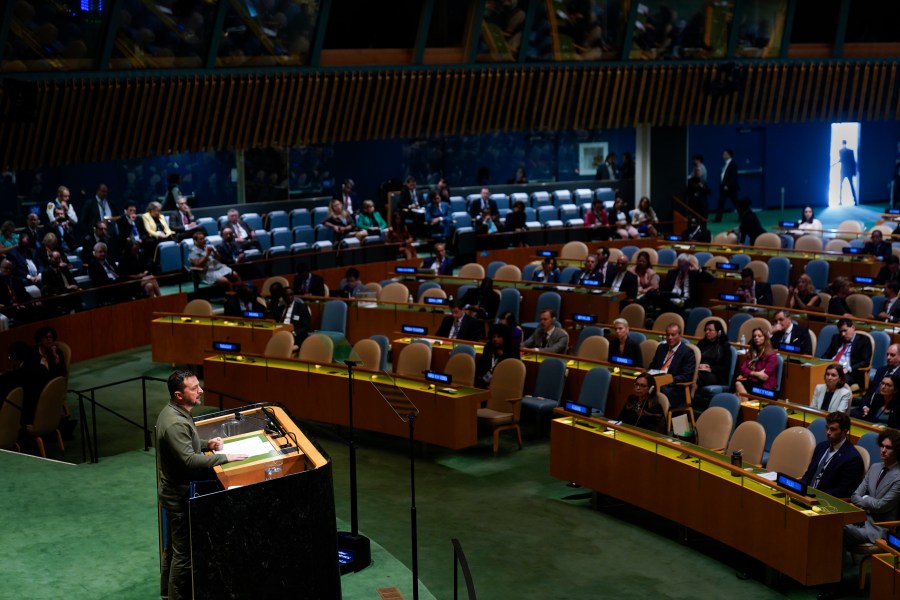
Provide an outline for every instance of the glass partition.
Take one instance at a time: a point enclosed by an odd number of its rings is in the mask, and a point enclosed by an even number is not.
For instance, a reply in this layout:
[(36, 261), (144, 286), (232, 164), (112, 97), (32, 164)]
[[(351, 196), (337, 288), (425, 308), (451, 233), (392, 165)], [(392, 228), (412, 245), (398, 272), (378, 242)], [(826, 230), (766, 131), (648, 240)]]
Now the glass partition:
[(734, 15), (734, 0), (713, 1), (709, 0), (646, 0), (638, 5), (632, 44), (629, 53), (629, 58), (648, 60), (673, 59), (699, 59), (724, 58), (727, 52), (728, 38)]
[(742, 9), (742, 18), (739, 28), (736, 55), (742, 58), (774, 58), (780, 55), (782, 43), (787, 5), (787, 0), (755, 0), (745, 3)]
[(250, 0), (230, 0), (217, 53), (216, 66), (223, 67), (283, 65), (308, 65), (310, 51), (314, 41), (320, 4), (318, 0), (276, 0), (265, 2)]

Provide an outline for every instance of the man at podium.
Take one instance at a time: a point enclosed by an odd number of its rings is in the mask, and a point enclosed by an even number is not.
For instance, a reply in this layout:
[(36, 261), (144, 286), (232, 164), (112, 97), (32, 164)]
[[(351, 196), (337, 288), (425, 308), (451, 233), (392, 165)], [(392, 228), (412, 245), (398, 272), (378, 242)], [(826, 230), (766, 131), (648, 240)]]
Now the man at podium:
[(223, 446), (222, 438), (204, 440), (200, 438), (191, 416), (192, 409), (201, 403), (203, 391), (195, 374), (185, 370), (176, 370), (167, 379), (170, 401), (159, 415), (156, 427), (156, 444), (159, 469), (158, 496), (160, 504), (166, 509), (167, 542), (161, 575), (161, 595), (173, 600), (191, 598), (191, 563), (188, 506), (190, 481), (213, 478), (205, 471), (217, 465), (245, 459), (246, 455), (203, 454), (204, 450), (221, 450)]

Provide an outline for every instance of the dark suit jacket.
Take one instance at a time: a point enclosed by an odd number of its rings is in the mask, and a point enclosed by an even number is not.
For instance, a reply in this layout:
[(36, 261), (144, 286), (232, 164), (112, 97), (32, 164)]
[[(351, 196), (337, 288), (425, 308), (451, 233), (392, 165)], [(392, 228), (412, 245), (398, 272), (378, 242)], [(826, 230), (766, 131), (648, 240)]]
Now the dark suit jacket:
[[(818, 485), (816, 489), (838, 498), (849, 498), (862, 480), (864, 475), (864, 464), (861, 456), (852, 443), (847, 439), (841, 446), (837, 452), (830, 460), (824, 470)], [(829, 445), (826, 440), (817, 445), (808, 468), (802, 479), (807, 485), (811, 485), (819, 464)]]
[(613, 335), (608, 336), (609, 344), (609, 357), (620, 356), (632, 359), (636, 369), (643, 369), (643, 357), (640, 345), (630, 337), (626, 339), (625, 347), (620, 352), (618, 338)]
[(237, 242), (223, 242), (216, 245), (215, 248), (220, 257), (220, 261), (224, 264), (232, 266), (239, 262), (239, 257), (243, 250)]
[(740, 217), (740, 236), (739, 243), (748, 243), (744, 240), (749, 236), (749, 245), (754, 244), (758, 236), (765, 232), (755, 212), (748, 208)]
[(24, 284), (19, 278), (0, 275), (0, 305), (7, 306), (29, 302), (32, 298), (25, 288)]
[[(686, 402), (684, 389), (674, 384), (692, 381), (695, 370), (697, 366), (694, 352), (685, 346), (686, 342), (682, 342), (677, 348), (667, 371), (673, 378), (673, 384), (663, 386), (661, 391), (669, 398), (671, 407), (682, 407)], [(664, 342), (659, 345), (648, 369), (653, 370), (661, 370), (668, 352), (668, 343)]]
[[(85, 233), (92, 231), (95, 225), (100, 219), (100, 213), (96, 196), (94, 196), (87, 199), (80, 216), (79, 224)], [(107, 203), (109, 204), (111, 217), (119, 214), (111, 201), (107, 197)]]
[[(689, 294), (684, 303), (684, 308), (689, 308), (699, 304), (703, 298), (703, 293), (704, 283), (713, 280), (713, 276), (704, 271), (692, 270), (688, 272), (688, 286)], [(672, 292), (677, 281), (678, 273), (678, 269), (670, 269), (667, 273), (665, 278), (659, 290), (666, 292)]]
[(773, 305), (773, 297), (770, 284), (757, 281), (755, 284), (754, 295), (757, 304), (763, 304), (769, 306)]
[[(305, 295), (320, 296), (325, 296), (324, 280), (319, 276), (311, 273), (309, 276), (308, 290)], [(304, 293), (302, 290), (303, 286), (303, 281), (299, 279), (299, 275), (294, 277), (292, 288), (295, 294), (300, 295)]]
[[(724, 194), (733, 198), (737, 198), (739, 187), (737, 168), (737, 165), (733, 157), (720, 180), (720, 195)], [(724, 190), (727, 186), (727, 191)]]
[(872, 242), (865, 242), (863, 249), (863, 253), (881, 257), (887, 257), (892, 255), (892, 247), (890, 242), (884, 241), (876, 245)]
[[(438, 272), (439, 275), (452, 275), (453, 267), (453, 260), (449, 257), (445, 257), (441, 262)], [(433, 268), (436, 257), (429, 257), (424, 259), (421, 269), (429, 269)]]
[(712, 238), (710, 231), (704, 227), (692, 228), (688, 227), (681, 235), (682, 240), (687, 241), (692, 241), (706, 243), (710, 243)]
[(784, 339), (784, 331), (779, 331), (773, 334), (771, 340), (773, 348), (777, 351), (779, 344), (784, 343), (800, 346), (800, 353), (810, 355), (813, 353), (812, 344), (808, 329), (800, 325), (794, 324), (790, 331), (789, 339)]
[[(308, 337), (310, 330), (310, 316), (309, 311), (305, 303), (300, 298), (295, 298), (290, 319), (293, 326), (293, 334), (295, 339), (295, 343), (299, 344)], [(287, 308), (285, 307), (280, 313), (276, 320), (279, 322), (283, 322)]]
[[(245, 310), (241, 305), (241, 300), (238, 294), (235, 294), (228, 297), (223, 306), (225, 315), (228, 316), (242, 317)], [(255, 297), (250, 300), (250, 310), (263, 312), (264, 310), (261, 304), (257, 303)]]
[[(402, 210), (408, 210), (412, 203), (412, 197), (409, 188), (405, 187), (401, 191), (400, 199), (398, 202), (398, 208)], [(424, 208), (425, 204), (425, 200), (423, 196), (422, 191), (417, 188), (416, 191), (416, 199), (418, 206)]]
[[(865, 381), (863, 371), (869, 364), (871, 360), (873, 350), (868, 338), (862, 335), (856, 334), (853, 339), (850, 348), (850, 357), (851, 373), (847, 375), (852, 377), (852, 381), (848, 381), (848, 383), (855, 383), (862, 387)], [(831, 341), (822, 358), (833, 358), (844, 342), (840, 332), (833, 336)]]
[[(863, 397), (858, 406), (850, 410), (850, 417), (864, 419), (861, 409), (865, 406), (871, 406), (872, 400), (875, 395), (879, 393), (879, 384), (883, 379), (894, 371), (891, 367), (885, 365), (876, 369), (875, 375), (870, 380), (870, 385)], [(900, 368), (898, 368), (898, 373), (900, 373)]]
[(603, 281), (602, 281), (599, 273), (597, 270), (587, 273), (583, 268), (577, 272), (573, 274), (571, 278), (569, 283), (574, 284), (580, 284), (584, 279), (593, 280), (601, 280), (601, 285), (603, 285)]
[[(638, 280), (636, 275), (632, 272), (626, 269), (625, 274), (619, 287), (619, 291), (623, 292), (628, 299), (635, 299), (638, 293)], [(614, 276), (609, 285), (611, 286), (615, 277)], [(640, 326), (642, 324), (633, 324), (636, 326)]]
[[(482, 206), (482, 199), (480, 198), (473, 200), (468, 208), (468, 212), (473, 219), (477, 217), (481, 214)], [(488, 199), (488, 205), (491, 211), (491, 215), (495, 216), (499, 214), (498, 206), (495, 200), (491, 199)]]
[[(457, 337), (457, 339), (472, 341), (480, 341), (483, 337), (483, 326), (481, 322), (474, 318), (468, 315), (463, 315)], [(442, 321), (436, 333), (437, 337), (449, 337), (454, 321), (452, 315), (447, 315)]]
[(23, 253), (18, 246), (6, 254), (6, 258), (12, 263), (14, 277), (24, 281), (29, 274), (27, 260), (31, 259), (35, 266), (39, 268), (40, 263), (37, 252), (29, 249), (27, 253)]
[(99, 239), (96, 238), (93, 232), (92, 233), (84, 237), (81, 244), (82, 245), (81, 258), (85, 265), (89, 264), (93, 257), (93, 248), (96, 243), (101, 242), (106, 244), (109, 252), (115, 251), (112, 247), (112, 241), (108, 235), (103, 238)]
[(344, 194), (343, 189), (339, 189), (333, 194), (333, 198), (342, 201), (345, 210), (354, 214), (359, 213), (361, 208), (361, 203), (356, 192), (352, 190), (349, 195), (350, 199), (350, 206), (348, 206)]
[[(892, 304), (889, 314), (888, 321), (896, 323), (896, 322), (900, 322), (900, 297)], [(886, 301), (882, 308), (883, 311), (887, 306), (887, 301)]]

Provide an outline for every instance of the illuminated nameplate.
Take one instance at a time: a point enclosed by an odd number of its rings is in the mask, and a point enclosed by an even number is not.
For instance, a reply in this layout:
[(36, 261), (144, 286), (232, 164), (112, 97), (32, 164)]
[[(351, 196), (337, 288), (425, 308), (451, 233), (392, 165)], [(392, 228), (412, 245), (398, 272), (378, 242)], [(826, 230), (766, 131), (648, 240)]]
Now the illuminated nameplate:
[(421, 335), (427, 335), (427, 328), (419, 326), (409, 325), (402, 325), (401, 329), (403, 333), (407, 333)]
[(438, 297), (424, 297), (424, 304), (439, 305), (443, 305), (447, 303), (447, 299), (442, 298)]
[(395, 273), (400, 274), (415, 274), (417, 271), (416, 267), (398, 266), (395, 269)]
[(724, 293), (719, 295), (719, 299), (728, 302), (743, 302), (744, 300), (742, 296), (735, 294)]
[(424, 374), (426, 380), (443, 384), (452, 384), (452, 375), (433, 371), (425, 371)]
[(807, 494), (807, 485), (796, 479), (782, 473), (778, 473), (777, 476), (776, 483), (784, 488), (785, 488), (804, 496)]
[(792, 221), (779, 221), (779, 226), (789, 228), (797, 227), (799, 223)]
[(799, 345), (797, 345), (786, 343), (779, 344), (779, 349), (783, 351), (791, 352), (796, 353), (800, 353), (801, 349)]
[(553, 250), (538, 250), (536, 255), (543, 257), (556, 257), (558, 254), (558, 252)]
[(755, 386), (751, 386), (751, 394), (771, 399), (775, 399), (776, 395), (776, 391)]
[(842, 253), (847, 254), (854, 254), (854, 255), (863, 253), (862, 252), (862, 248), (855, 247), (851, 247), (847, 246), (849, 247), (844, 247), (841, 249)]
[(681, 238), (679, 236), (675, 235), (670, 235), (665, 237), (665, 239), (669, 241), (680, 241)]
[(572, 319), (575, 322), (590, 323), (594, 323), (596, 320), (595, 315), (576, 313), (574, 313)]
[(591, 416), (592, 411), (590, 407), (572, 402), (568, 401), (565, 404), (565, 410), (576, 413), (585, 416)]
[(617, 364), (627, 365), (630, 366), (635, 364), (633, 359), (621, 356), (609, 356), (609, 362)]
[(716, 264), (716, 269), (720, 270), (731, 271), (739, 271), (740, 267), (738, 264), (729, 262), (721, 262)]
[(217, 341), (213, 341), (213, 349), (218, 351), (233, 352), (240, 352), (240, 344), (236, 343), (225, 342)]
[(900, 208), (890, 208), (885, 211), (886, 214), (896, 215), (900, 215)]
[(859, 284), (874, 284), (874, 278), (865, 276), (853, 276), (853, 282)]
[(889, 547), (895, 550), (900, 551), (900, 536), (892, 534), (888, 534), (886, 541)]
[(581, 281), (581, 284), (587, 286), (597, 286), (601, 285), (599, 280), (591, 279), (585, 279)]
[(265, 317), (265, 313), (258, 311), (244, 311), (242, 315), (246, 318), (255, 318), (260, 319)]

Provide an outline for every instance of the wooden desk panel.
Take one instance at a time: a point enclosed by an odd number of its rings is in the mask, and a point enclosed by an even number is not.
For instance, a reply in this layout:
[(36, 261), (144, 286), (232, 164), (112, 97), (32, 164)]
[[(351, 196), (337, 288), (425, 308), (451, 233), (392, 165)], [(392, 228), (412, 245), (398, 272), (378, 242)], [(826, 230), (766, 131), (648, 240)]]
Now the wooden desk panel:
[[(214, 390), (225, 392), (252, 402), (276, 400), (283, 404), (294, 417), (345, 426), (349, 424), (347, 368), (336, 365), (315, 365), (292, 360), (254, 359), (238, 362), (219, 355), (204, 360), (204, 385), (209, 388), (207, 395), (216, 403), (220, 396)], [(420, 412), (415, 421), (415, 440), (454, 449), (469, 447), (477, 443), (477, 410), (489, 397), (489, 391), (461, 387), (456, 395), (432, 389), (425, 382), (398, 378), (397, 382)], [(402, 421), (371, 384), (372, 378), (387, 384), (392, 379), (364, 370), (354, 370), (353, 406), (354, 427), (406, 438), (409, 434), (408, 424)], [(238, 406), (226, 398), (225, 406)]]
[(236, 343), (241, 345), (241, 352), (257, 354), (262, 354), (275, 331), (293, 331), (291, 326), (272, 322), (224, 317), (203, 317), (184, 315), (171, 315), (155, 318), (151, 324), (152, 359), (157, 362), (198, 365), (202, 364), (205, 357), (213, 353), (213, 341)]
[[(564, 481), (570, 481), (630, 503), (696, 530), (748, 554), (805, 585), (813, 585), (840, 581), (842, 569), (842, 528), (845, 523), (861, 521), (866, 517), (859, 509), (824, 495), (819, 495), (820, 512), (807, 511), (774, 495), (774, 491), (750, 479), (731, 476), (729, 471), (710, 463), (698, 463), (691, 459), (682, 459), (676, 450), (635, 439), (621, 430), (614, 435), (579, 425), (573, 426), (570, 419), (555, 419), (551, 428), (551, 475)], [(698, 449), (703, 453), (723, 459), (721, 455)], [(660, 493), (661, 490), (677, 490), (677, 493)]]
[(900, 566), (898, 566), (898, 557), (891, 554), (880, 554), (872, 557), (871, 564), (871, 581), (869, 598), (873, 600), (893, 600), (900, 597)]

